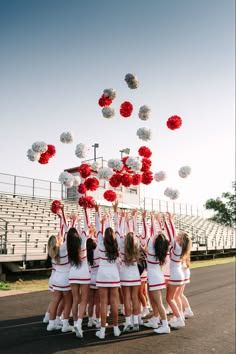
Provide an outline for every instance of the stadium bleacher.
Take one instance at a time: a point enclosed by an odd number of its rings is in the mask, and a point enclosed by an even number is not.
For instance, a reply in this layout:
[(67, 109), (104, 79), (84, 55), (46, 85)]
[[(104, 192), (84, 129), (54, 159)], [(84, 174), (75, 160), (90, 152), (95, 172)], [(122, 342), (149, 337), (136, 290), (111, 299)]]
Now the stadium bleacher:
[[(0, 196), (0, 263), (9, 262), (43, 260), (47, 259), (47, 242), (50, 235), (57, 234), (59, 227), (59, 221), (58, 217), (50, 212), (50, 207), (51, 201), (48, 199), (29, 196), (17, 196), (2, 193)], [(193, 251), (206, 252), (213, 250), (228, 250), (236, 248), (235, 241), (235, 229), (221, 225), (199, 216), (181, 215), (175, 214), (175, 223), (177, 228), (187, 232), (191, 235), (193, 242)], [(73, 201), (64, 200), (65, 213), (77, 212), (82, 218), (82, 209)], [(138, 226), (141, 233), (141, 219), (139, 213), (138, 222)], [(104, 212), (107, 207), (101, 205), (101, 211)], [(91, 219), (93, 219), (94, 211), (90, 210)]]

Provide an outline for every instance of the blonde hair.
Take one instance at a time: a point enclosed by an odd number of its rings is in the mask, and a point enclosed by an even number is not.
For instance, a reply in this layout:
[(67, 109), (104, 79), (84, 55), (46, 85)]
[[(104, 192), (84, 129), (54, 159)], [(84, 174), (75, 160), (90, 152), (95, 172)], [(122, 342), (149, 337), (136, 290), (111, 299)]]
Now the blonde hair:
[(125, 247), (124, 254), (125, 252), (124, 260), (125, 258), (125, 263), (129, 265), (129, 264), (133, 264), (134, 262), (138, 261), (139, 257), (139, 249), (137, 244), (134, 240), (134, 233), (132, 232), (130, 232), (126, 235), (125, 240)]
[(57, 238), (53, 235), (51, 236), (50, 237), (48, 241), (48, 253), (51, 258), (57, 261), (58, 261), (59, 257), (59, 247), (57, 242)]
[(180, 232), (180, 236), (182, 237), (182, 250), (181, 257), (183, 263), (184, 261), (189, 269), (190, 266), (190, 257), (192, 246), (192, 241), (190, 237), (187, 233), (183, 232)]

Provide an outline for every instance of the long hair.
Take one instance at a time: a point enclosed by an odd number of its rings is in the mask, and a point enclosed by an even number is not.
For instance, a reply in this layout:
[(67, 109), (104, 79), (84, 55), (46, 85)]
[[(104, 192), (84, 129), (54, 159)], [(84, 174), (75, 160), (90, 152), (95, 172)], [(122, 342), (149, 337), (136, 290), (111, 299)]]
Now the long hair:
[(165, 263), (165, 259), (168, 251), (169, 242), (168, 241), (163, 233), (159, 233), (155, 240), (154, 245), (154, 247), (156, 259), (157, 260), (159, 261), (160, 265), (162, 265)]
[(94, 262), (94, 250), (96, 247), (96, 243), (92, 238), (88, 238), (87, 241), (86, 245), (87, 251), (87, 259), (90, 266), (93, 266)]
[(119, 255), (118, 248), (118, 244), (116, 239), (115, 238), (114, 231), (111, 227), (107, 227), (109, 228), (106, 228), (104, 238), (104, 243), (106, 254), (106, 256), (110, 262), (115, 262)]
[(48, 241), (48, 255), (57, 262), (58, 262), (59, 258), (59, 247), (57, 243), (57, 238), (54, 235), (50, 236), (50, 237)]
[(125, 263), (128, 265), (132, 264), (137, 261), (138, 261), (139, 257), (139, 249), (137, 244), (134, 240), (134, 233), (132, 232), (130, 232), (126, 235), (125, 240), (125, 245), (124, 249), (125, 257), (124, 255)]
[(81, 250), (81, 239), (76, 229), (74, 228), (70, 228), (67, 234), (67, 249), (69, 262), (73, 265), (78, 266), (81, 264), (80, 252)]
[(188, 234), (184, 232), (181, 232), (180, 235), (182, 238), (182, 250), (181, 257), (182, 261), (186, 263), (186, 264), (189, 269), (190, 263), (190, 257), (192, 246), (192, 241)]

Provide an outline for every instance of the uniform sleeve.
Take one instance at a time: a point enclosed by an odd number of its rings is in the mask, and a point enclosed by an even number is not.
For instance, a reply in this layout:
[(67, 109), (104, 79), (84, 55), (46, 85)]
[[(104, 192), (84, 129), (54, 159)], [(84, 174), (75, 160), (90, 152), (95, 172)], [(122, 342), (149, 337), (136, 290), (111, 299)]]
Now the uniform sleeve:
[(102, 230), (102, 226), (100, 220), (100, 216), (98, 212), (95, 212), (95, 225), (97, 236), (98, 239), (100, 233), (101, 237), (103, 233)]
[(169, 224), (165, 221), (164, 225), (166, 232), (166, 236), (167, 234), (168, 239), (172, 246), (173, 248), (175, 245), (175, 241), (173, 233)]

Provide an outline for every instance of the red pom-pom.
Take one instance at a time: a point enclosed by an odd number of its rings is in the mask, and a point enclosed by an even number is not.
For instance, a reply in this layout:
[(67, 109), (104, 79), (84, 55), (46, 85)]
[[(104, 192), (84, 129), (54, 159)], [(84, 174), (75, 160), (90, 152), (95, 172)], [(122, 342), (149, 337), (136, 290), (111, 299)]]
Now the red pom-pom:
[(182, 120), (179, 116), (175, 115), (173, 116), (172, 116), (168, 119), (166, 124), (169, 129), (174, 130), (180, 128), (182, 124)]
[(139, 155), (144, 157), (146, 158), (150, 158), (152, 154), (151, 150), (147, 147), (145, 146), (141, 146), (138, 151)]
[(126, 173), (121, 177), (121, 182), (123, 186), (128, 187), (131, 185), (132, 181), (132, 176)]
[(99, 187), (99, 180), (97, 178), (93, 177), (89, 178), (87, 178), (84, 183), (87, 189), (87, 190), (94, 191)]
[(132, 184), (136, 186), (140, 184), (141, 183), (142, 177), (140, 174), (134, 174), (132, 177)]
[(84, 183), (80, 183), (82, 184), (79, 184), (78, 189), (79, 194), (85, 194), (87, 190), (87, 189)]
[(105, 190), (103, 197), (104, 195), (104, 199), (106, 199), (108, 201), (112, 202), (116, 200), (117, 196), (115, 192), (111, 190), (107, 190), (106, 192)]
[(57, 214), (58, 214), (58, 213), (61, 209), (62, 205), (61, 201), (57, 200), (55, 200), (51, 203), (51, 207), (50, 209), (52, 213)]
[(107, 96), (102, 95), (99, 100), (98, 103), (101, 107), (108, 106), (112, 103), (112, 100)]
[(95, 205), (95, 201), (92, 196), (82, 196), (84, 197), (80, 197), (78, 202), (81, 207), (88, 208), (93, 208)]
[(133, 110), (133, 106), (130, 102), (126, 101), (122, 103), (120, 107), (120, 112), (121, 116), (126, 117), (126, 118), (130, 116), (131, 116)]
[(143, 158), (142, 161), (142, 166), (141, 171), (143, 172), (147, 172), (149, 171), (152, 164), (152, 161), (151, 160), (147, 158)]
[(56, 153), (56, 149), (54, 145), (48, 144), (48, 146), (47, 144), (48, 148), (46, 152), (47, 153), (50, 155), (50, 158), (54, 156)]
[(51, 157), (47, 151), (46, 152), (41, 154), (40, 159), (37, 161), (41, 164), (47, 164), (50, 158)]
[(113, 174), (111, 178), (109, 180), (110, 185), (114, 188), (116, 188), (120, 186), (121, 182), (121, 175), (118, 173), (114, 173), (116, 174)]
[(85, 163), (83, 164), (81, 164), (78, 169), (78, 171), (80, 174), (82, 178), (87, 178), (91, 173), (91, 169), (90, 165), (89, 165)]
[(146, 185), (150, 184), (151, 183), (153, 179), (153, 175), (152, 172), (148, 171), (149, 172), (144, 172), (142, 175), (142, 183)]

